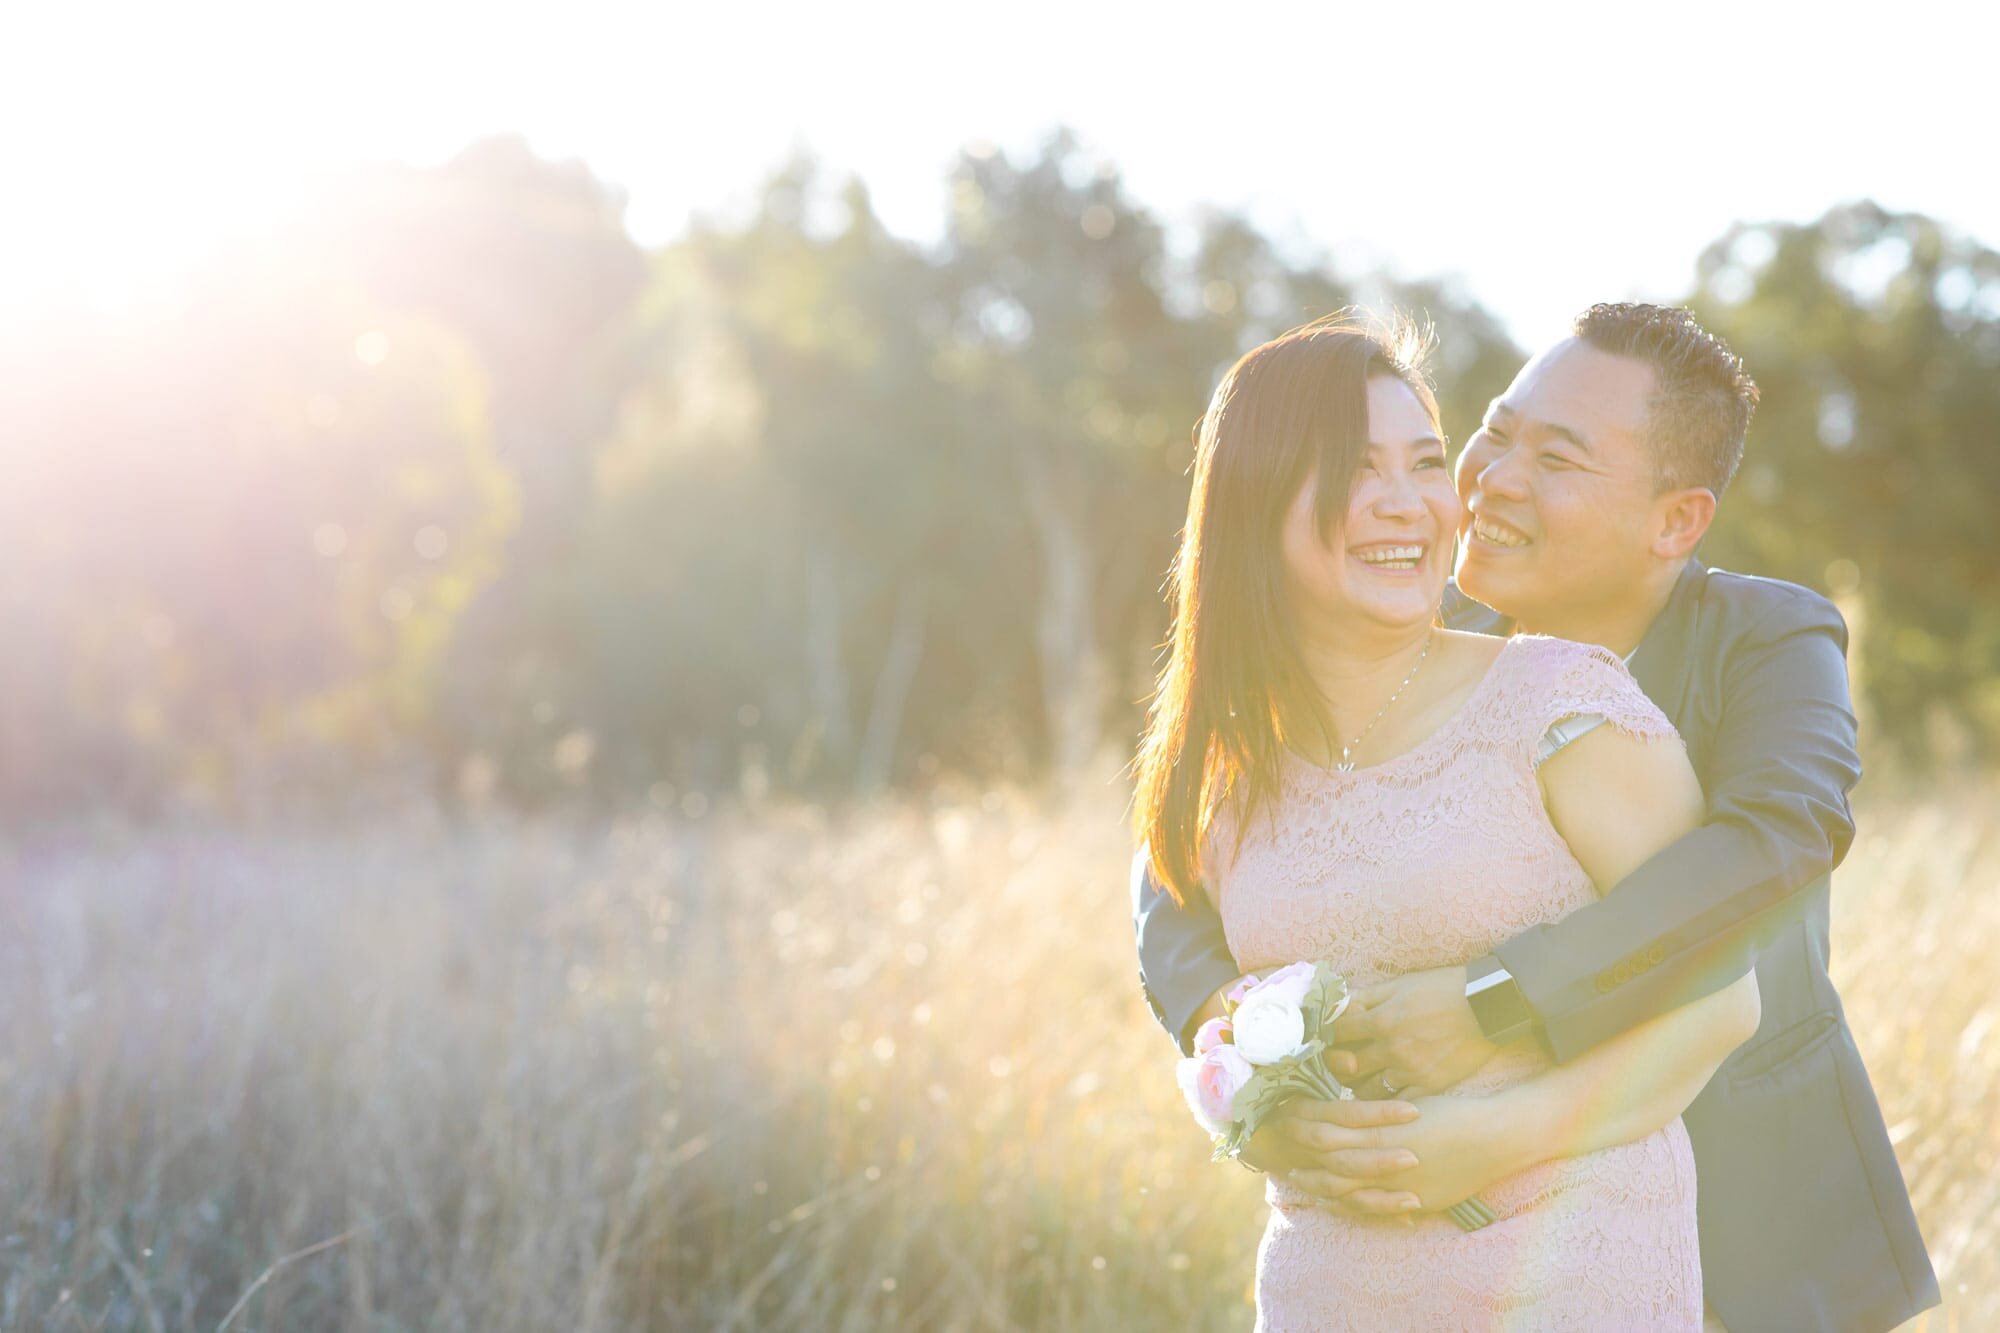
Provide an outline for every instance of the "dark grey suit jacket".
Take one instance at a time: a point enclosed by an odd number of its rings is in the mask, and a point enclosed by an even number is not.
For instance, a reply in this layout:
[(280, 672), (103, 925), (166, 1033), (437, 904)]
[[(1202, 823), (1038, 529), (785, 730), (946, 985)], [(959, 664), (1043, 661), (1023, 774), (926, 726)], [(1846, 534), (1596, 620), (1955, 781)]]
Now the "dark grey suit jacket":
[[(1939, 1302), (1939, 1292), (1875, 1097), (1828, 975), (1829, 875), (1854, 835), (1846, 796), (1860, 775), (1845, 664), (1846, 625), (1823, 597), (1793, 584), (1712, 570), (1691, 561), (1630, 661), (1637, 682), (1678, 727), (1708, 799), (1708, 822), (1647, 861), (1601, 901), (1516, 937), (1496, 951), (1535, 1008), (1555, 1057), (1565, 1061), (1609, 1037), (1729, 983), (1756, 960), (1763, 1016), (1758, 1032), (1726, 1061), (1684, 1117), (1696, 1158), (1705, 1298), (1734, 1333), (1766, 1329), (1884, 1330)], [(1133, 888), (1142, 982), (1156, 1015), (1177, 1041), (1208, 996), (1238, 975), (1215, 910), (1202, 898), (1179, 910), (1151, 878), (1143, 852), (1134, 861)], [(1505, 620), (1450, 589), (1445, 617), (1454, 627), (1507, 633)]]

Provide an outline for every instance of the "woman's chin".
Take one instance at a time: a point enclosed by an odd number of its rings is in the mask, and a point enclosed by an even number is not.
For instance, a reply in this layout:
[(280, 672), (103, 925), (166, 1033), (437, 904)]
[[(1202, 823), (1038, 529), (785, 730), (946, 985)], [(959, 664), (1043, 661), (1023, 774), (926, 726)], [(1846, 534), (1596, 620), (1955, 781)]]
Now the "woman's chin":
[(1357, 598), (1350, 606), (1357, 617), (1384, 628), (1399, 629), (1420, 629), (1433, 623), (1442, 601), (1443, 584), (1427, 582), (1423, 585), (1394, 596), (1374, 595)]

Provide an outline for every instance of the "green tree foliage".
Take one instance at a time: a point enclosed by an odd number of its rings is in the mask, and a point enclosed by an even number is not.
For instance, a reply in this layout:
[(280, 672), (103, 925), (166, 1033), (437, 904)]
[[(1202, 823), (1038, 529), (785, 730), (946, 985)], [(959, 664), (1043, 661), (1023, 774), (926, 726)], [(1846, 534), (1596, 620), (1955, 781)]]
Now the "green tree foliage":
[(1102, 744), (1113, 673), (1102, 628), (1108, 605), (1116, 622), (1118, 590), (1105, 587), (1105, 573), (1128, 543), (1154, 548), (1143, 515), (1158, 515), (1159, 488), (1130, 489), (1134, 473), (1158, 476), (1160, 454), (1200, 411), (1214, 368), (1199, 362), (1186, 323), (1170, 314), (1164, 238), (1159, 224), (1127, 198), (1114, 170), (1087, 157), (1069, 136), (1057, 135), (1034, 160), (1018, 166), (998, 151), (964, 155), (952, 175), (944, 270), (953, 297), (946, 360), (953, 383), (970, 408), (965, 421), (983, 455), (995, 460), (992, 499), (1004, 499), (1020, 528), (1009, 558), (1030, 572), (1012, 628), (1033, 649), (1032, 690), (1040, 715), (1030, 727), (1057, 768), (1076, 768)]
[[(481, 143), (440, 168), (360, 171), (287, 232), (219, 261), (171, 322), (110, 337), (83, 321), (10, 344), (0, 463), (0, 608), (12, 637), (0, 664), (0, 798), (12, 808), (137, 803), (188, 787), (225, 795), (304, 776), (329, 789), (394, 755), (445, 781), (484, 774), (527, 796), (568, 791), (681, 797), (740, 782), (858, 791), (949, 770), (983, 776), (1068, 770), (1135, 734), (1167, 624), (1160, 590), (1184, 513), (1193, 428), (1222, 370), (1257, 341), (1345, 306), (1397, 307), (1433, 324), (1444, 424), (1461, 441), (1524, 355), (1456, 284), (1352, 272), (1222, 212), (1170, 226), (1132, 198), (1116, 170), (1061, 133), (1026, 155), (968, 149), (942, 181), (943, 227), (929, 246), (889, 234), (863, 188), (799, 159), (773, 175), (751, 206), (642, 255), (624, 230), (621, 198), (577, 165), (540, 162), (517, 139)], [(1747, 461), (1706, 555), (1837, 592), (1854, 609), (1866, 697), (1889, 735), (1918, 740), (1939, 707), (1999, 728), (2000, 603), (1981, 577), (2000, 480), (2000, 258), (1928, 219), (1858, 204), (1809, 225), (1740, 226), (1704, 253), (1692, 302), (1747, 358), (1766, 392)]]
[(1763, 394), (1740, 477), (1727, 496), (1707, 553), (1720, 563), (1799, 581), (1843, 597), (1859, 621), (1857, 670), (1882, 736), (1922, 748), (1940, 713), (1957, 713), (1989, 737), (2000, 724), (2000, 594), (1988, 572), (1997, 553), (1994, 516), (2000, 488), (2000, 255), (1928, 218), (1863, 203), (1835, 209), (1814, 223), (1739, 225), (1703, 253), (1691, 305), (1744, 356)]
[[(1183, 253), (1108, 167), (1061, 133), (1021, 162), (987, 149), (966, 152), (950, 172), (942, 244), (926, 253), (884, 232), (858, 183), (832, 184), (806, 161), (780, 171), (740, 225), (700, 227), (658, 256), (633, 336), (635, 372), (615, 427), (598, 453), (600, 489), (577, 602), (589, 605), (597, 679), (585, 704), (617, 778), (716, 782), (743, 756), (778, 780), (867, 789), (927, 769), (1071, 769), (1135, 727), (1165, 623), (1159, 588), (1184, 511), (1191, 431), (1222, 368), (1253, 343), (1352, 299), (1323, 257), (1287, 258), (1237, 218), (1205, 218)], [(1482, 311), (1427, 289), (1468, 360), (1448, 390), (1483, 402), (1510, 374), (1516, 353)]]
[(593, 451), (608, 429), (631, 369), (622, 356), (629, 320), (646, 282), (646, 261), (624, 227), (624, 198), (578, 163), (543, 162), (516, 136), (479, 141), (441, 167), (376, 169), (348, 185), (319, 228), (329, 244), (353, 256), (357, 279), (379, 302), (445, 323), (465, 338), (489, 387), (494, 452), (516, 481), (521, 513), (506, 559), (454, 627), (445, 669), (453, 686), (433, 696), (432, 752), (441, 761), (469, 756), (499, 764), (525, 789), (537, 790), (580, 771), (578, 744), (594, 677), (587, 607), (577, 596), (579, 565), (594, 522)]
[[(743, 745), (761, 749), (787, 780), (882, 781), (898, 741), (915, 672), (958, 596), (976, 589), (977, 571), (953, 560), (952, 526), (976, 511), (951, 396), (932, 374), (930, 337), (939, 324), (932, 267), (880, 227), (860, 186), (829, 191), (808, 163), (796, 163), (767, 184), (752, 220), (736, 230), (701, 229), (655, 258), (653, 284), (631, 334), (636, 373), (597, 459), (595, 505), (577, 599), (590, 610), (593, 722), (615, 741), (619, 772), (709, 782), (729, 777)], [(806, 225), (808, 209), (839, 219), (821, 231)]]

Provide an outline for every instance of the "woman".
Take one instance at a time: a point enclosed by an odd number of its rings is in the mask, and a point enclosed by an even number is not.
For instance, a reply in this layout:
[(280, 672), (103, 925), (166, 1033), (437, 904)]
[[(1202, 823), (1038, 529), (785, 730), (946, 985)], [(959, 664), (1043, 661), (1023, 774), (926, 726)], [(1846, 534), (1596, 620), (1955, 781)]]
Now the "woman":
[[(1462, 518), (1433, 401), (1407, 338), (1391, 341), (1350, 326), (1321, 323), (1253, 349), (1225, 376), (1202, 423), (1188, 518), (1174, 576), (1174, 638), (1140, 759), (1137, 826), (1170, 893), (1213, 892), (1235, 958), (1250, 972), (1302, 959), (1328, 959), (1358, 988), (1406, 971), (1465, 963), (1525, 929), (1580, 907), (1701, 820), (1702, 794), (1673, 729), (1613, 655), (1600, 648), (1533, 636), (1503, 640), (1436, 629), (1435, 618)], [(1332, 1214), (1276, 1177), (1256, 1275), (1260, 1327), (1701, 1327), (1694, 1162), (1678, 1115), (1758, 1021), (1754, 975), (1554, 1068), (1532, 1039), (1505, 1049), (1465, 1083), (1417, 1103), (1430, 1145), (1476, 1125), (1516, 1169), (1477, 1188), (1494, 1222), (1469, 1233), (1441, 1213), (1471, 1193), (1454, 1163), (1419, 1152), (1405, 1187), (1423, 1211), (1391, 1218)]]

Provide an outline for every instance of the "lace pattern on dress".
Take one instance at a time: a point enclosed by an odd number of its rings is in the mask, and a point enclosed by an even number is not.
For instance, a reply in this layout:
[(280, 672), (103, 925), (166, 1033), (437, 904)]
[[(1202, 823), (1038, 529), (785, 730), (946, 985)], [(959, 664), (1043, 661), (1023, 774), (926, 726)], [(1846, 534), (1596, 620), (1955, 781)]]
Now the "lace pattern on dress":
[[(1514, 936), (1596, 900), (1596, 890), (1549, 820), (1533, 768), (1538, 743), (1553, 723), (1586, 713), (1647, 741), (1674, 739), (1675, 731), (1616, 656), (1600, 648), (1536, 636), (1510, 639), (1455, 715), (1419, 745), (1378, 765), (1344, 774), (1288, 756), (1275, 808), (1255, 816), (1236, 851), (1234, 822), (1218, 819), (1206, 867), (1231, 950), (1247, 971), (1324, 957), (1359, 986), (1413, 970), (1462, 964)], [(1473, 1234), (1432, 1213), (1410, 1225), (1333, 1216), (1278, 1179), (1266, 1185), (1272, 1211), (1258, 1257), (1259, 1327), (1271, 1329), (1418, 1327), (1700, 1327), (1701, 1299), (1691, 1150), (1679, 1121), (1633, 1144), (1532, 1167), (1484, 1193), (1501, 1220)], [(1450, 1095), (1479, 1095), (1509, 1086), (1547, 1067), (1547, 1058), (1531, 1040), (1505, 1049)]]

